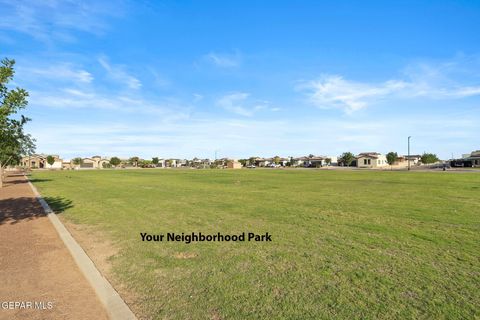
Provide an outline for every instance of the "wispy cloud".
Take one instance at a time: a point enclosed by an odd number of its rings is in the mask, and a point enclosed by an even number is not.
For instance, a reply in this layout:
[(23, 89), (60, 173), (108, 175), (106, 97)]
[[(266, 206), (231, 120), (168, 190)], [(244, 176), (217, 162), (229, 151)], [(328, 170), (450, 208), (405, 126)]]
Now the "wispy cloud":
[(200, 94), (196, 93), (194, 93), (193, 96), (193, 102), (198, 102), (202, 100), (203, 100), (204, 96)]
[(94, 79), (93, 75), (89, 72), (81, 68), (76, 67), (69, 63), (60, 63), (55, 65), (50, 65), (39, 67), (28, 67), (20, 66), (17, 72), (20, 77), (27, 78), (31, 81), (35, 79), (43, 81), (59, 80), (63, 81), (83, 83), (91, 83)]
[(278, 108), (271, 108), (268, 101), (264, 101), (256, 100), (249, 99), (250, 95), (249, 93), (241, 92), (235, 92), (223, 96), (217, 99), (216, 105), (230, 112), (240, 115), (244, 116), (249, 117), (253, 116), (256, 112), (263, 110), (278, 111)]
[(65, 88), (56, 90), (44, 91), (36, 91), (32, 90), (30, 93), (31, 106), (37, 107), (69, 110), (76, 109), (85, 109), (101, 111), (113, 111), (119, 113), (141, 115), (160, 116), (163, 120), (170, 119), (183, 119), (188, 118), (191, 111), (190, 106), (174, 99), (164, 98), (148, 99), (137, 96), (121, 95), (114, 93), (102, 93), (92, 90), (82, 90), (75, 88)]
[(216, 104), (226, 110), (242, 116), (253, 116), (253, 110), (248, 109), (243, 105), (245, 101), (249, 96), (250, 94), (242, 92), (236, 92), (238, 93), (233, 93), (223, 96), (217, 100)]
[(6, 0), (0, 0), (0, 5), (2, 8), (2, 19), (0, 19), (0, 29), (23, 33), (43, 42), (49, 42), (53, 40), (68, 41), (75, 41), (74, 32), (78, 31), (99, 34), (103, 33), (107, 28), (104, 17), (121, 16), (123, 9), (123, 3), (118, 1), (105, 3), (101, 3), (97, 1), (66, 1), (56, 0), (42, 1), (28, 0), (24, 1)]
[(125, 66), (111, 65), (108, 61), (107, 57), (103, 56), (98, 59), (100, 64), (107, 72), (110, 78), (116, 81), (125, 85), (131, 89), (139, 89), (142, 85), (141, 81), (135, 77), (127, 73), (125, 69)]
[(404, 72), (404, 78), (394, 79), (383, 82), (377, 83), (348, 80), (340, 75), (322, 75), (319, 79), (303, 82), (295, 88), (300, 91), (306, 92), (310, 102), (317, 107), (326, 109), (333, 108), (338, 108), (349, 114), (367, 107), (373, 104), (386, 100), (424, 98), (436, 100), (441, 99), (458, 99), (480, 95), (480, 84), (478, 80), (473, 83), (467, 83), (471, 77), (464, 78), (452, 75), (453, 71), (458, 70), (458, 65), (452, 63), (439, 65), (417, 64), (407, 67)]
[(315, 105), (321, 108), (340, 108), (349, 113), (365, 108), (372, 100), (381, 98), (406, 88), (408, 84), (401, 81), (389, 81), (379, 84), (371, 84), (346, 80), (342, 77), (338, 75), (323, 75), (320, 79), (309, 82), (298, 87), (300, 89), (305, 89), (309, 91), (309, 99)]
[(239, 52), (233, 53), (235, 54), (221, 53), (217, 53), (211, 52), (203, 57), (205, 58), (205, 59), (216, 66), (226, 68), (237, 67), (240, 65), (241, 61), (241, 56)]

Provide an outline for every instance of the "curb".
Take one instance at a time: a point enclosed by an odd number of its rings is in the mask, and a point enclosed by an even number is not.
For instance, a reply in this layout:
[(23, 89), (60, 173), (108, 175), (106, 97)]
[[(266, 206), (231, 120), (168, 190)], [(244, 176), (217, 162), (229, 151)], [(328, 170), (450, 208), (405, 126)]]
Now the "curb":
[(115, 320), (135, 320), (137, 319), (128, 306), (109, 282), (99, 271), (93, 262), (72, 236), (41, 195), (25, 174), (25, 176), (36, 198), (39, 202), (67, 248), (83, 274), (95, 291), (99, 299), (105, 308), (110, 319)]

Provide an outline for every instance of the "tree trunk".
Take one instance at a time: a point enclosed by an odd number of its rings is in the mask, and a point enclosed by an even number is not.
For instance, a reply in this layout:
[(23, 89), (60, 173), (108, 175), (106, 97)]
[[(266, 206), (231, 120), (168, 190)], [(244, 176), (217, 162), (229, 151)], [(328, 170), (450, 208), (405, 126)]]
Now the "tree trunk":
[(1, 162), (0, 163), (0, 188), (4, 187), (3, 186), (3, 166)]

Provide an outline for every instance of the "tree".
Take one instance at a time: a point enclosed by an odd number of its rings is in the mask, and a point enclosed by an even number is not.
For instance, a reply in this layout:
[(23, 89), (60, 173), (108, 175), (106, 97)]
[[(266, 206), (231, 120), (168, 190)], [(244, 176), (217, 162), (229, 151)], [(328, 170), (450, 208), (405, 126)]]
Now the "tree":
[(328, 167), (331, 163), (331, 158), (327, 158), (326, 157), (325, 162), (327, 165)]
[(121, 161), (118, 157), (112, 157), (109, 162), (110, 162), (111, 165), (115, 167), (119, 165), (120, 165)]
[(83, 159), (79, 157), (75, 157), (77, 158), (72, 159), (72, 163), (77, 166), (79, 166), (83, 164)]
[(339, 158), (339, 160), (343, 165), (350, 166), (350, 165), (353, 161), (355, 158), (355, 156), (350, 152), (344, 152)]
[(397, 161), (398, 157), (398, 156), (397, 152), (390, 152), (386, 155), (387, 163), (391, 166)]
[(19, 163), (23, 155), (29, 155), (33, 153), (35, 149), (34, 139), (28, 134), (24, 132), (23, 127), (30, 119), (22, 115), (15, 117), (21, 109), (24, 109), (28, 103), (28, 92), (22, 88), (8, 89), (7, 84), (13, 79), (14, 73), (14, 68), (15, 61), (6, 58), (0, 61), (0, 187), (3, 187), (4, 168), (9, 165), (13, 165)]
[(256, 158), (257, 157), (250, 157), (248, 161), (249, 163), (249, 165), (255, 165), (256, 161), (255, 162)]
[(136, 156), (129, 159), (130, 164), (131, 164), (135, 167), (139, 166), (138, 165), (139, 159), (140, 161), (139, 157)]
[(273, 161), (277, 166), (280, 162), (280, 157), (279, 156), (275, 156), (273, 160)]
[(423, 155), (421, 157), (421, 162), (424, 164), (428, 164), (435, 163), (439, 161), (439, 159), (436, 154), (430, 153), (423, 153)]
[(287, 161), (287, 166), (292, 167), (290, 166), (294, 166), (295, 162), (294, 157), (290, 156), (289, 159), (288, 163)]
[(152, 165), (153, 163), (156, 167), (157, 166), (159, 162), (159, 158), (157, 157), (153, 157), (152, 160)]
[(48, 154), (46, 161), (47, 159), (47, 163), (51, 166), (55, 163), (55, 158), (53, 156), (49, 155)]

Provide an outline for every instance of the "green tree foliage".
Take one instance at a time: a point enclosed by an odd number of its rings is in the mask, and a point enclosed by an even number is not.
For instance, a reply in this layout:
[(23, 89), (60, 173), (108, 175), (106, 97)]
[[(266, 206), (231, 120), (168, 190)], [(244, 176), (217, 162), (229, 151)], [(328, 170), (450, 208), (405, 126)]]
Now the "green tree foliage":
[(55, 163), (55, 158), (53, 156), (49, 155), (48, 154), (46, 161), (47, 159), (47, 163), (51, 166)]
[(278, 165), (280, 162), (280, 157), (279, 156), (275, 156), (273, 159), (273, 162)]
[(340, 162), (345, 166), (350, 166), (353, 161), (355, 158), (355, 156), (350, 152), (344, 152), (339, 158), (339, 162)]
[(137, 167), (140, 160), (140, 158), (136, 156), (134, 157), (133, 157), (129, 159), (129, 163), (133, 165), (135, 167)]
[(159, 158), (157, 157), (153, 157), (152, 160), (152, 164), (157, 165), (159, 162)]
[(120, 165), (121, 161), (118, 157), (112, 157), (109, 162), (110, 162), (111, 165), (115, 167), (119, 165)]
[(293, 167), (295, 162), (294, 157), (290, 156), (289, 159), (288, 163), (287, 161), (287, 166), (291, 167), (292, 165)]
[(327, 165), (327, 166), (331, 164), (331, 158), (327, 158), (326, 157), (325, 162)]
[(390, 152), (386, 155), (387, 163), (391, 166), (397, 161), (398, 157), (398, 156), (397, 152)]
[(75, 157), (77, 158), (72, 159), (72, 163), (75, 165), (79, 166), (79, 165), (83, 164), (83, 159), (79, 157)]
[(421, 157), (421, 162), (424, 164), (428, 164), (435, 163), (439, 161), (439, 159), (436, 154), (430, 153), (424, 153)]
[(14, 67), (15, 61), (6, 58), (0, 61), (0, 188), (3, 183), (3, 170), (6, 166), (20, 163), (21, 156), (31, 154), (35, 151), (34, 139), (28, 134), (24, 133), (24, 126), (30, 119), (22, 115), (18, 115), (18, 112), (26, 107), (28, 103), (28, 92), (20, 88), (10, 89), (6, 86), (13, 79), (14, 73)]

